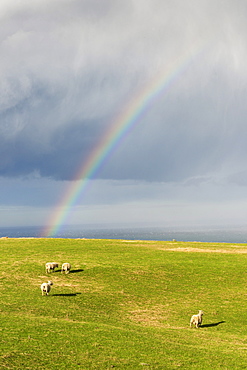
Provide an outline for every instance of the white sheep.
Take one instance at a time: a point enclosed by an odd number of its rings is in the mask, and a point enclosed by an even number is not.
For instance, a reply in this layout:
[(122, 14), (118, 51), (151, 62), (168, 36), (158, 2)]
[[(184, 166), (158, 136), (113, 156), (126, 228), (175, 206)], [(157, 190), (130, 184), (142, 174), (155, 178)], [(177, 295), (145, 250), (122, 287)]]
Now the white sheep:
[(55, 270), (55, 268), (58, 268), (58, 263), (54, 262), (50, 262), (46, 263), (46, 273), (50, 273), (50, 272)]
[(64, 263), (62, 264), (61, 273), (65, 272), (65, 274), (68, 274), (70, 272), (71, 268), (71, 264), (69, 263)]
[(53, 284), (53, 282), (52, 281), (48, 281), (48, 283), (42, 283), (40, 287), (42, 292), (42, 297), (45, 293), (45, 295), (48, 295), (51, 289), (51, 287)]
[(193, 315), (190, 320), (190, 327), (192, 327), (193, 323), (196, 327), (197, 329), (200, 325), (201, 327), (202, 322), (202, 318), (203, 314), (204, 314), (202, 310), (199, 310), (199, 313), (197, 315)]

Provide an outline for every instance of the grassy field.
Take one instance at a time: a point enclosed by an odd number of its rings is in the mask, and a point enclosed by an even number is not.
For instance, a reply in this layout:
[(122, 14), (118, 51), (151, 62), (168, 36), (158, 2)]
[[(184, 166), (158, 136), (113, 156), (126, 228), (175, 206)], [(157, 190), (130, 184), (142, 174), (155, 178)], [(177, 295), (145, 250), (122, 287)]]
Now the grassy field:
[[(0, 356), (0, 369), (7, 369), (122, 369), (247, 369), (246, 285), (247, 277), (247, 245), (236, 245), (213, 243), (198, 243), (104, 240), (64, 239), (1, 239), (0, 241), (0, 286), (1, 298), (0, 313), (1, 317)], [(45, 262), (58, 261), (60, 268), (62, 262), (71, 262), (73, 271), (68, 275), (62, 275), (59, 269), (48, 276), (45, 272)], [(191, 315), (197, 313), (200, 308), (204, 311), (203, 326), (198, 329), (188, 327)], [(50, 277), (54, 284), (49, 296), (41, 296), (40, 283), (47, 282)]]

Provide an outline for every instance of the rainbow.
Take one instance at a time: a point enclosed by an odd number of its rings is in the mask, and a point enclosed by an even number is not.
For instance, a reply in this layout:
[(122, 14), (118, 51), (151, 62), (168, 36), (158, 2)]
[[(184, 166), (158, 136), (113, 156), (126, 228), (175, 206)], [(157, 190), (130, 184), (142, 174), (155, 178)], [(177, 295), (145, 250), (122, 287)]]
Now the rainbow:
[(121, 112), (113, 121), (108, 130), (98, 144), (92, 151), (87, 159), (77, 173), (58, 205), (53, 212), (47, 226), (43, 231), (42, 236), (48, 237), (56, 235), (64, 224), (70, 212), (80, 196), (86, 192), (89, 182), (99, 170), (113, 151), (128, 134), (133, 127), (139, 122), (141, 117), (157, 99), (160, 95), (165, 93), (173, 82), (185, 71), (195, 58), (200, 54), (201, 50), (183, 55), (175, 61), (163, 71), (157, 75), (150, 81), (146, 85), (124, 108)]

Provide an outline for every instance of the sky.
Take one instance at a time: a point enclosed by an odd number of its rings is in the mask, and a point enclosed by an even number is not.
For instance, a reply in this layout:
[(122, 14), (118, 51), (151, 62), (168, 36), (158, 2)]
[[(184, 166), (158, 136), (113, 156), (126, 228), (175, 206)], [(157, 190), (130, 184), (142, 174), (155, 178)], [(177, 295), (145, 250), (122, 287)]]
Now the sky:
[[(55, 213), (65, 214), (62, 224), (87, 225), (91, 224), (177, 226), (240, 225), (247, 224), (247, 171), (246, 167), (247, 147), (246, 119), (247, 115), (247, 3), (243, 0), (37, 0), (30, 1), (2, 0), (0, 4), (0, 79), (0, 227), (46, 225), (53, 222)], [(86, 189), (79, 191), (73, 206), (64, 200), (79, 173), (107, 133), (111, 132), (132, 105), (134, 114), (140, 104), (142, 111), (89, 178)], [(163, 87), (153, 96), (158, 86)]]

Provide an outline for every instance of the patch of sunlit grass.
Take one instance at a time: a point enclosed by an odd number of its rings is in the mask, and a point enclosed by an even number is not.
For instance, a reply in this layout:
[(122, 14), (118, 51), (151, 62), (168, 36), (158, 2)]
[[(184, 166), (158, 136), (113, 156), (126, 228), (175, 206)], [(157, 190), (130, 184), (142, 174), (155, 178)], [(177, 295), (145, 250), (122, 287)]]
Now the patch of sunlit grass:
[[(1, 306), (0, 367), (14, 369), (44, 369), (49, 368), (108, 369), (114, 367), (121, 369), (174, 369), (180, 367), (184, 369), (245, 369), (246, 359), (247, 328), (243, 325), (245, 321), (246, 281), (246, 246), (214, 243), (197, 243), (105, 240), (33, 239), (1, 239), (0, 244), (0, 289)], [(190, 329), (189, 322), (191, 314), (197, 313), (200, 308), (204, 311), (203, 326), (198, 329)], [(40, 284), (50, 279), (54, 284), (49, 296), (41, 296)], [(59, 267), (54, 273), (46, 274), (44, 264), (49, 261), (59, 261)], [(67, 275), (61, 274), (60, 270), (62, 262), (71, 262), (73, 271)]]

